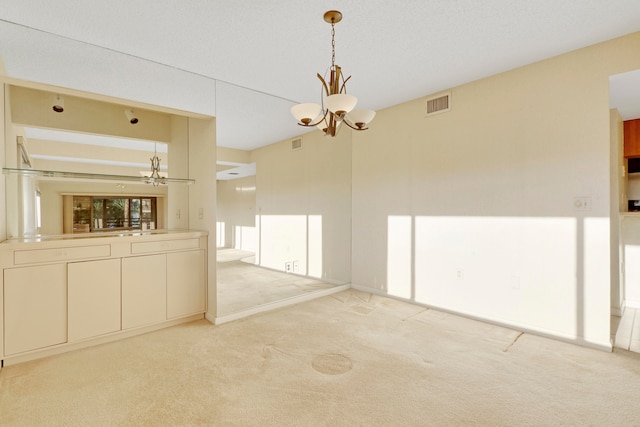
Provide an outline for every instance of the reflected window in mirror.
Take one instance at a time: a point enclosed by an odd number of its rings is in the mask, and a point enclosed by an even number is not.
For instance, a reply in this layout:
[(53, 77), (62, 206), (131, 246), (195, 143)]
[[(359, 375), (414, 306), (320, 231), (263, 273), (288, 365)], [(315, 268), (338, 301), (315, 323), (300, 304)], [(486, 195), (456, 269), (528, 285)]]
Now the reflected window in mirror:
[(157, 197), (123, 196), (73, 196), (72, 210), (73, 220), (72, 233), (80, 233), (127, 230), (151, 230), (157, 228)]

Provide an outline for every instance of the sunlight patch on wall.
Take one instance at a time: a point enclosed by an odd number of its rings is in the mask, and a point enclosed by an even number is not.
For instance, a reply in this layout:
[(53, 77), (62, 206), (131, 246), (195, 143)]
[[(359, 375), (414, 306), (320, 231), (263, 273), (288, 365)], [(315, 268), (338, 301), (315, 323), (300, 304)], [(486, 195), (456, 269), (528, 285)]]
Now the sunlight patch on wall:
[(551, 218), (523, 217), (420, 217), (415, 217), (415, 301), (499, 320), (517, 319), (525, 323), (534, 323), (541, 327), (566, 333), (576, 331), (577, 304), (582, 304), (577, 299), (577, 267), (579, 257), (577, 219), (572, 217)]
[(234, 231), (234, 248), (237, 249), (255, 252), (257, 251), (256, 227), (244, 226), (235, 226)]
[(323, 257), (323, 227), (321, 215), (259, 215), (256, 220), (258, 227), (256, 231), (256, 237), (259, 248), (259, 265), (272, 269), (319, 278), (323, 277), (324, 272)]
[(307, 237), (307, 219), (306, 215), (261, 215), (261, 265), (273, 269), (284, 271), (287, 263), (298, 262), (298, 269), (301, 271), (306, 271)]
[(308, 246), (308, 270), (306, 274), (312, 277), (320, 278), (323, 277), (323, 240), (322, 217), (321, 215), (308, 215), (308, 237), (309, 241)]
[(225, 243), (225, 222), (217, 222), (216, 225), (216, 241), (217, 247), (224, 247)]
[[(583, 261), (580, 265), (583, 269), (577, 280), (582, 283), (583, 288), (578, 296), (582, 299), (577, 304), (582, 304), (581, 317), (577, 322), (583, 326), (577, 332), (582, 335), (588, 340), (593, 337), (597, 341), (597, 336), (607, 336), (610, 332), (610, 325), (600, 319), (609, 319), (611, 314), (611, 302), (610, 298), (605, 301), (601, 299), (597, 300), (588, 296), (598, 294), (598, 289), (603, 283), (607, 284), (611, 281), (610, 270), (602, 268), (601, 260), (610, 258), (610, 245), (609, 240), (610, 222), (608, 218), (585, 218), (583, 224), (583, 244), (581, 248)], [(608, 292), (607, 296), (612, 295)]]
[(387, 291), (390, 295), (408, 299), (412, 297), (412, 221), (411, 216), (388, 216), (388, 223), (387, 252)]

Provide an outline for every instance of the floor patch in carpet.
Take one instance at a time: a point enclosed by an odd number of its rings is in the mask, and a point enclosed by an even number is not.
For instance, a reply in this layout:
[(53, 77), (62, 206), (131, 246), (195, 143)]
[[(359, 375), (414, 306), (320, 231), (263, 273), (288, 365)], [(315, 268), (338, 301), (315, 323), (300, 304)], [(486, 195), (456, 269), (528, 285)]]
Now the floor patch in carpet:
[(351, 359), (341, 354), (328, 353), (316, 356), (311, 363), (313, 369), (323, 374), (332, 375), (336, 375), (343, 374), (352, 369), (353, 365)]
[(351, 307), (351, 310), (357, 313), (366, 315), (370, 313), (375, 309), (372, 307), (361, 305), (355, 305)]

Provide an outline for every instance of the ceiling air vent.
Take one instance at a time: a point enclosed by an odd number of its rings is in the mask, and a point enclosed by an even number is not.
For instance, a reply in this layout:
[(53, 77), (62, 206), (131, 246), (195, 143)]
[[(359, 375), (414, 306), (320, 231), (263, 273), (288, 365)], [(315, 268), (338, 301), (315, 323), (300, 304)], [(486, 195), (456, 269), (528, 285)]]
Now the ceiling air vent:
[(293, 139), (291, 142), (291, 149), (294, 150), (298, 150), (302, 149), (302, 139), (300, 138), (296, 138), (298, 139)]
[(451, 106), (451, 93), (447, 93), (426, 99), (426, 112), (425, 116), (428, 116), (445, 112), (450, 110)]

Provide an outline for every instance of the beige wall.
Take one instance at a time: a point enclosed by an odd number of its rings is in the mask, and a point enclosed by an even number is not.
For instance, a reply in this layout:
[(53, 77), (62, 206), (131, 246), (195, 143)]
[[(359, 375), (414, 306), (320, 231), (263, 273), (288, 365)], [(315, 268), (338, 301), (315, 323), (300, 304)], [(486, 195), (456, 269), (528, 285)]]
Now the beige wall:
[(207, 241), (208, 250), (207, 255), (207, 311), (206, 316), (212, 323), (215, 319), (217, 311), (217, 291), (216, 264), (217, 260), (216, 247), (216, 172), (215, 168), (216, 160), (216, 118), (203, 119), (189, 117), (188, 122), (188, 177), (195, 180), (194, 184), (188, 186), (188, 227), (193, 230), (202, 230), (208, 232)]
[(351, 140), (349, 129), (345, 129), (335, 138), (326, 138), (319, 131), (302, 135), (303, 146), (302, 150), (291, 150), (291, 140), (286, 140), (251, 152), (251, 161), (256, 163), (256, 208), (259, 248), (255, 261), (263, 266), (284, 271), (286, 262), (298, 261), (298, 273), (337, 283), (350, 282), (351, 274)]
[(624, 139), (623, 122), (618, 109), (611, 109), (610, 114), (610, 173), (611, 185), (610, 216), (611, 220), (610, 224), (611, 240), (610, 252), (611, 264), (611, 303), (612, 313), (621, 317), (624, 305), (624, 289), (621, 259), (623, 249), (621, 240), (620, 227), (620, 219), (619, 212), (627, 212), (626, 179), (626, 162), (623, 156), (624, 148)]
[(104, 102), (91, 99), (65, 95), (65, 110), (62, 114), (52, 111), (51, 106), (54, 93), (18, 86), (11, 86), (13, 124), (28, 125), (47, 128), (72, 130), (80, 132), (91, 133), (166, 142), (171, 142), (171, 114), (135, 108), (136, 114), (141, 121), (133, 127), (125, 117), (124, 110), (130, 106)]
[[(172, 167), (170, 173), (170, 177), (175, 177), (184, 178), (189, 177), (189, 121), (187, 117), (173, 117), (171, 125), (172, 133), (172, 142), (168, 147), (169, 155), (172, 160)], [(172, 229), (189, 229), (189, 188), (183, 185), (170, 185), (168, 190), (169, 194), (168, 203), (168, 227)]]
[(243, 178), (228, 180), (221, 180), (217, 182), (217, 204), (218, 208), (217, 221), (217, 246), (257, 252), (256, 205), (256, 176), (249, 176)]
[[(256, 180), (255, 175), (231, 180), (217, 180), (217, 205), (218, 209), (217, 222), (217, 246), (250, 251), (254, 253), (258, 251), (258, 230), (256, 226)], [(217, 171), (233, 168), (240, 164), (248, 164), (252, 162), (250, 151), (221, 147), (217, 147)], [(219, 164), (226, 162), (232, 163), (236, 165)]]
[[(149, 172), (151, 168), (150, 159), (154, 154), (153, 147), (149, 150), (137, 150), (126, 148), (111, 147), (83, 144), (55, 141), (46, 141), (28, 137), (27, 143), (32, 159), (33, 169), (105, 174), (140, 176), (139, 171)], [(141, 166), (119, 165), (81, 162), (82, 159), (96, 159), (102, 161), (136, 163)], [(158, 156), (161, 160), (160, 166), (163, 172), (169, 163), (168, 153), (157, 152)], [(63, 157), (77, 161), (53, 160), (37, 158), (37, 155)]]
[[(391, 295), (544, 334), (605, 348), (609, 346), (610, 286), (610, 141), (608, 76), (640, 67), (640, 34), (634, 34), (452, 89), (452, 111), (425, 119), (423, 98), (380, 111), (368, 132), (353, 134), (353, 283), (360, 288)], [(591, 201), (588, 210), (577, 210), (574, 204), (576, 196)]]
[[(7, 211), (6, 186), (6, 179), (4, 174), (0, 174), (0, 242), (6, 240), (7, 236), (7, 217), (8, 209)], [(5, 106), (9, 101), (5, 99), (5, 84), (0, 84), (0, 137), (5, 141), (7, 137), (5, 124), (7, 119), (5, 112), (6, 110)], [(6, 165), (5, 152), (5, 143), (0, 144), (0, 164), (4, 166)], [(0, 72), (2, 71), (3, 67), (2, 61), (0, 59)]]
[(250, 163), (250, 152), (248, 151), (223, 147), (217, 147), (217, 157), (218, 161), (230, 162), (241, 163)]
[[(4, 150), (4, 167), (15, 168), (18, 166), (18, 160), (17, 153), (18, 153), (16, 128), (12, 124), (11, 93), (7, 85), (3, 85), (5, 94), (4, 99), (4, 137), (5, 143), (3, 144)], [(19, 179), (16, 175), (8, 175), (4, 177), (6, 185), (2, 188), (5, 193), (4, 200), (6, 204), (6, 237), (18, 236), (19, 232), (19, 218), (20, 218), (18, 185)]]
[(640, 263), (638, 262), (640, 259), (640, 218), (631, 216), (624, 216), (621, 222), (622, 250), (624, 287), (623, 297), (625, 306), (633, 308), (640, 309)]

